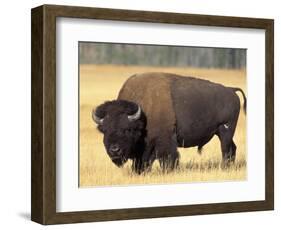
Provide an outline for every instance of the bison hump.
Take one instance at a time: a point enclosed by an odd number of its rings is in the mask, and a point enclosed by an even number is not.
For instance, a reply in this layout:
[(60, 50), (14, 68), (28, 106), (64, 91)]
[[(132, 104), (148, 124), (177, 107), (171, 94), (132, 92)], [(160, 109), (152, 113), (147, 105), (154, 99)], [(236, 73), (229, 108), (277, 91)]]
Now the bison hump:
[(148, 138), (159, 138), (160, 134), (169, 133), (173, 132), (175, 127), (176, 122), (176, 118), (173, 106), (171, 94), (171, 79), (164, 74), (160, 73), (146, 73), (144, 74), (138, 74), (134, 75), (127, 80), (121, 89), (119, 93), (118, 99), (126, 100), (134, 102), (140, 105), (147, 118), (147, 134)]

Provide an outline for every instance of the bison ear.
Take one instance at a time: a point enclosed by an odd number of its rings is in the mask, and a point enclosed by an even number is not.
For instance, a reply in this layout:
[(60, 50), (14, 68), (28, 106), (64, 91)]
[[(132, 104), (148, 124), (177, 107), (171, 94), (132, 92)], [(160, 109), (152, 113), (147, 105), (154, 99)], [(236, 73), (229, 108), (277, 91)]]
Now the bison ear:
[(134, 121), (139, 119), (141, 115), (141, 109), (139, 105), (138, 104), (138, 108), (137, 111), (133, 114), (132, 115), (128, 115), (128, 120), (130, 121)]

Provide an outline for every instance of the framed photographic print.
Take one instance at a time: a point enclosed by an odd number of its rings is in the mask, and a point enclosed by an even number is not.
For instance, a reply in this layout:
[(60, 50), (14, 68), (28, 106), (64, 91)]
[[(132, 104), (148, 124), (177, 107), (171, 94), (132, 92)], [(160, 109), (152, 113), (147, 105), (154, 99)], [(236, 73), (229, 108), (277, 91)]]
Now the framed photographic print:
[(270, 19), (247, 18), (94, 8), (50, 5), (43, 5), (32, 10), (32, 190), (31, 220), (44, 224), (51, 224), (148, 218), (250, 211), (270, 210), (274, 208), (274, 86), (273, 74), (274, 52), (274, 22)]

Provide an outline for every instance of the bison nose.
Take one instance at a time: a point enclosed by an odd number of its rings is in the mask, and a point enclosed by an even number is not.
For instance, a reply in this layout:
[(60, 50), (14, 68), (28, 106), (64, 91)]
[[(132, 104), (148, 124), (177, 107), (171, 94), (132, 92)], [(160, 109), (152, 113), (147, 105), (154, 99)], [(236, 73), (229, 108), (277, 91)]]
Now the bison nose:
[(120, 149), (118, 145), (116, 144), (114, 144), (110, 146), (110, 149), (109, 149), (112, 154), (116, 154), (117, 152), (117, 155), (120, 151)]

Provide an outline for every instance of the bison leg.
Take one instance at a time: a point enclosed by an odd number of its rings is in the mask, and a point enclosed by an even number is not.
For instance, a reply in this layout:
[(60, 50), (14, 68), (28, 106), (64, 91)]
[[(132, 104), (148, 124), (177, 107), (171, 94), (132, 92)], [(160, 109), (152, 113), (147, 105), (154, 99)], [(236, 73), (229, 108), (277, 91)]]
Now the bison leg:
[(174, 169), (178, 166), (179, 162), (179, 153), (177, 150), (177, 141), (176, 136), (174, 133), (171, 138), (169, 140), (158, 142), (158, 146), (156, 146), (156, 156), (159, 160), (160, 166), (165, 173)]
[(231, 161), (234, 162), (236, 157), (236, 149), (237, 149), (235, 144), (233, 140), (232, 142), (231, 149)]
[(154, 162), (156, 158), (155, 154), (151, 145), (144, 151), (142, 158), (142, 171), (148, 172), (151, 171), (153, 162)]
[(159, 159), (160, 167), (162, 168), (163, 172), (167, 172), (171, 171), (177, 167), (179, 163), (179, 155), (178, 151), (175, 151), (175, 152), (167, 154), (163, 154), (161, 158), (160, 156)]
[(233, 137), (235, 129), (236, 126), (233, 126), (224, 124), (220, 126), (217, 133), (221, 143), (221, 147), (223, 162), (223, 166), (227, 166), (235, 161), (236, 153), (236, 146), (233, 140)]
[(143, 167), (143, 163), (142, 158), (138, 157), (138, 158), (133, 159), (132, 167), (132, 171), (138, 174), (141, 174), (142, 173), (144, 169)]
[(223, 161), (225, 165), (229, 165), (229, 163), (233, 163), (235, 161), (236, 153), (236, 146), (234, 142), (232, 140), (231, 143), (228, 145), (222, 144), (222, 151), (223, 157)]

